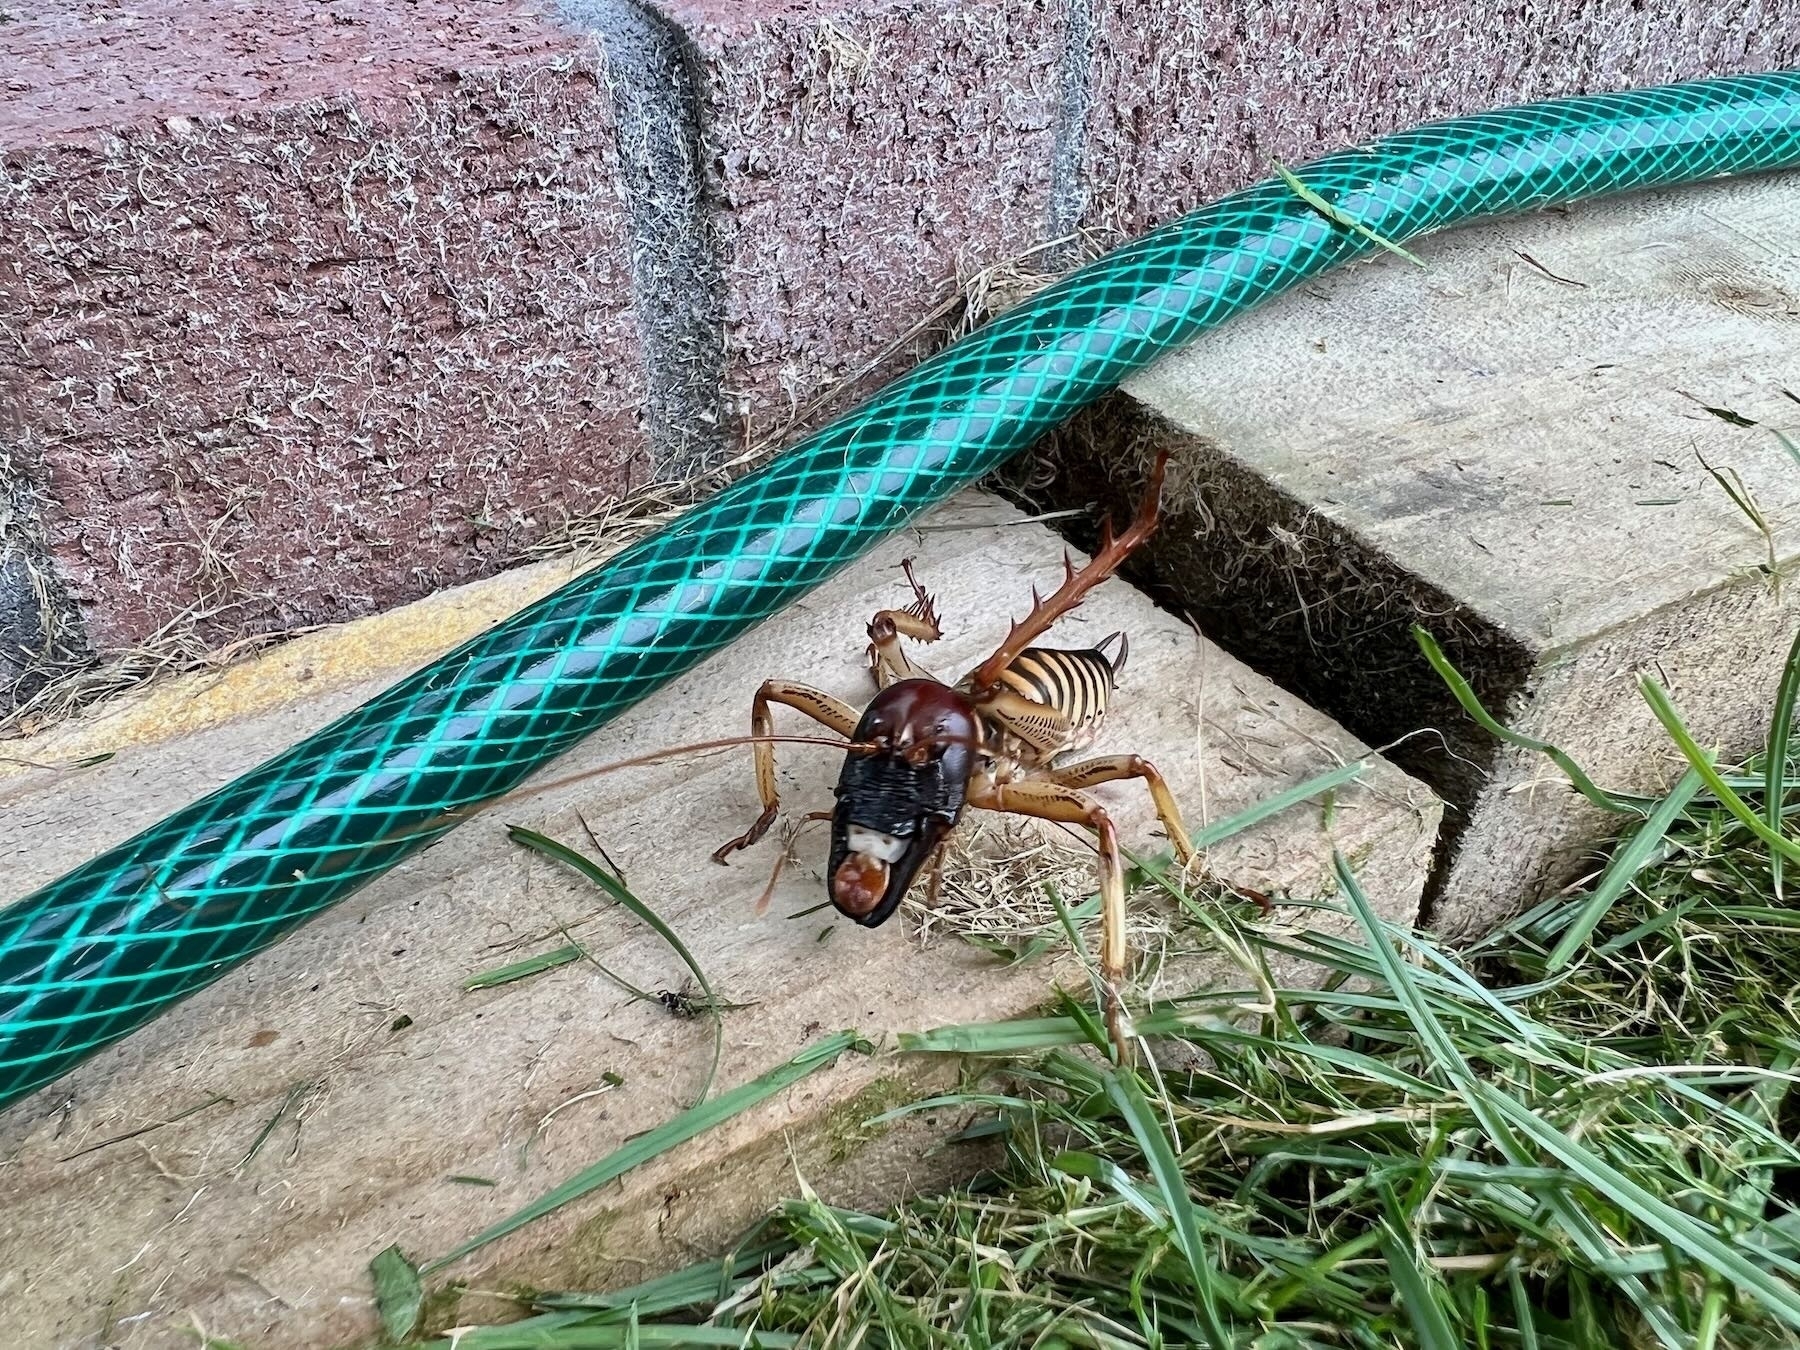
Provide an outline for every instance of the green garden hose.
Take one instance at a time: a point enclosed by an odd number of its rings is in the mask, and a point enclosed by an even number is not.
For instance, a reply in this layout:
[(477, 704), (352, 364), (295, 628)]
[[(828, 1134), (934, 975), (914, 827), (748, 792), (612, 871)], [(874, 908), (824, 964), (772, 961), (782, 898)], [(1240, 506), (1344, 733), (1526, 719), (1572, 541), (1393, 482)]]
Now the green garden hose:
[(1430, 124), (1316, 161), (1300, 179), (1335, 210), (1328, 214), (1279, 180), (1241, 191), (1138, 239), (1064, 279), (920, 366), (881, 394), (604, 565), (464, 645), (267, 763), (0, 912), (0, 1109), (146, 1022), (450, 829), (466, 810), (499, 796), (608, 720), (810, 590), (926, 508), (982, 475), (1155, 358), (1252, 305), (1373, 247), (1473, 219), (1638, 189), (1800, 165), (1800, 71), (1565, 100)]

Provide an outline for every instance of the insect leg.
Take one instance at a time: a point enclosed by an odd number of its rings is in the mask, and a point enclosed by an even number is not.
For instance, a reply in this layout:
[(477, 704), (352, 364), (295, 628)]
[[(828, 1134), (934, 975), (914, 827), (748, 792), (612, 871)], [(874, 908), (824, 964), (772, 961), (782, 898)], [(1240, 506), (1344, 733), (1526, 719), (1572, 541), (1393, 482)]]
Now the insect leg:
[(1193, 861), (1195, 854), (1177, 803), (1161, 774), (1150, 761), (1136, 755), (1117, 755), (1090, 759), (1050, 771), (1045, 777), (1051, 782), (1077, 790), (1124, 779), (1142, 779), (1150, 792), (1158, 817), (1179, 861), (1185, 866)]
[(940, 842), (934, 851), (929, 862), (930, 873), (926, 908), (936, 910), (940, 904), (944, 859), (946, 843)]
[(914, 602), (905, 609), (880, 610), (867, 625), (870, 641), (868, 651), (871, 673), (878, 690), (905, 678), (931, 678), (930, 673), (906, 656), (899, 640), (902, 635), (924, 643), (936, 642), (941, 636), (941, 629), (933, 598), (916, 578), (909, 558), (902, 561), (903, 571), (914, 593)]
[(1128, 1062), (1130, 1055), (1122, 991), (1127, 955), (1124, 874), (1115, 827), (1103, 808), (1070, 787), (1043, 780), (1025, 780), (1002, 784), (972, 786), (967, 802), (972, 806), (1042, 819), (1083, 825), (1097, 835), (1103, 925), (1100, 964), (1105, 997), (1107, 1026), (1121, 1062)]
[[(853, 738), (859, 717), (855, 710), (833, 696), (797, 683), (770, 679), (760, 687), (753, 700), (752, 717), (752, 736), (769, 737), (774, 733), (770, 704), (777, 703), (796, 709), (846, 738)], [(724, 863), (731, 852), (748, 847), (757, 842), (774, 822), (778, 807), (778, 796), (773, 745), (765, 740), (759, 740), (753, 745), (757, 786), (763, 808), (762, 813), (748, 831), (720, 847), (712, 856), (716, 862)]]

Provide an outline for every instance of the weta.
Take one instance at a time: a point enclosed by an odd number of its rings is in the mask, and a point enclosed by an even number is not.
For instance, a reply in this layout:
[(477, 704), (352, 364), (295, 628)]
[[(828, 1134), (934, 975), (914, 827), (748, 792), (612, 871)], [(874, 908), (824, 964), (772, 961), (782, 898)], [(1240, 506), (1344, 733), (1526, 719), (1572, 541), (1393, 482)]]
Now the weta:
[(869, 928), (887, 921), (928, 861), (935, 881), (943, 844), (967, 806), (1084, 826), (1096, 836), (1103, 925), (1100, 964), (1109, 1033), (1122, 1059), (1128, 1053), (1122, 991), (1127, 957), (1124, 871), (1115, 827), (1104, 809), (1083, 789), (1124, 778), (1144, 781), (1179, 862), (1187, 866), (1194, 852), (1172, 793), (1156, 767), (1138, 755), (1117, 755), (1066, 762), (1096, 738), (1129, 650), (1124, 634), (1115, 633), (1085, 651), (1030, 646), (1118, 567), (1155, 529), (1166, 457), (1158, 457), (1146, 495), (1129, 528), (1115, 538), (1109, 521), (1096, 554), (1078, 570), (1065, 553), (1063, 583), (1046, 599), (1033, 590), (1033, 607), (990, 655), (954, 686), (943, 682), (908, 658), (901, 638), (930, 643), (942, 636), (935, 604), (906, 561), (902, 566), (915, 598), (908, 607), (878, 611), (868, 626), (870, 670), (877, 692), (861, 715), (840, 699), (802, 684), (770, 679), (754, 695), (751, 717), (756, 780), (763, 811), (749, 829), (714, 852), (715, 862), (758, 842), (775, 821), (778, 807), (771, 706), (779, 703), (802, 713), (852, 741), (835, 789), (828, 866), (829, 899), (842, 914)]

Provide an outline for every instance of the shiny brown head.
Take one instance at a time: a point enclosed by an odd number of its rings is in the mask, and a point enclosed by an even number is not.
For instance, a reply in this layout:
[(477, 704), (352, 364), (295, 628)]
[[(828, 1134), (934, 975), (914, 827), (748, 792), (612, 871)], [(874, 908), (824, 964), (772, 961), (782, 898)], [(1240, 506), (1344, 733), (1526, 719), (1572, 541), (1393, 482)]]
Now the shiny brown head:
[(955, 689), (927, 678), (897, 681), (879, 693), (866, 709), (852, 739), (871, 748), (847, 756), (836, 790), (838, 805), (833, 815), (829, 875), (830, 898), (838, 910), (866, 927), (878, 926), (891, 916), (921, 867), (959, 819), (981, 740), (978, 720), (972, 701)]

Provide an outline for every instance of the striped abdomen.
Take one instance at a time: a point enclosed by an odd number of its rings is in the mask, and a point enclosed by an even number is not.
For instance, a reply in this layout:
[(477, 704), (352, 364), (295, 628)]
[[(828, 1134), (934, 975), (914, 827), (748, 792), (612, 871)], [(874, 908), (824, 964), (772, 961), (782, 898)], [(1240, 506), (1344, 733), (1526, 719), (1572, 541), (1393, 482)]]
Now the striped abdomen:
[[(1113, 634), (1092, 649), (1078, 650), (1028, 648), (1004, 670), (998, 683), (1008, 691), (1054, 715), (1048, 718), (1011, 716), (1003, 719), (1006, 729), (1026, 742), (1038, 755), (1046, 759), (1087, 746), (1096, 736), (1125, 659), (1127, 648), (1122, 634)], [(1105, 652), (1115, 636), (1121, 640), (1116, 661)]]

